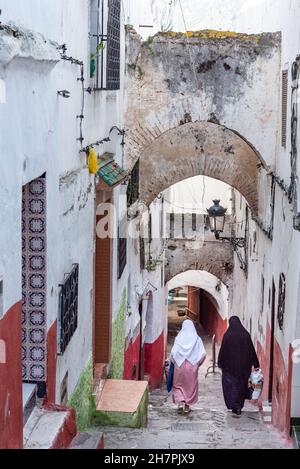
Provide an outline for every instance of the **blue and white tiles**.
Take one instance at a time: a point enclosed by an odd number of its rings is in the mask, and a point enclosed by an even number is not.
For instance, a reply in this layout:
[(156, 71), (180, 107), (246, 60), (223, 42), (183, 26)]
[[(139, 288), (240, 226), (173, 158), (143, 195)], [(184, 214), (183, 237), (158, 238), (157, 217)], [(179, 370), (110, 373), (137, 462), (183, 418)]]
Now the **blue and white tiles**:
[(23, 338), (22, 351), (23, 381), (46, 382), (47, 364), (46, 341), (47, 330), (46, 313), (46, 178), (39, 178), (26, 185), (23, 189), (22, 230), (22, 282), (23, 296), (22, 319), (22, 336)]

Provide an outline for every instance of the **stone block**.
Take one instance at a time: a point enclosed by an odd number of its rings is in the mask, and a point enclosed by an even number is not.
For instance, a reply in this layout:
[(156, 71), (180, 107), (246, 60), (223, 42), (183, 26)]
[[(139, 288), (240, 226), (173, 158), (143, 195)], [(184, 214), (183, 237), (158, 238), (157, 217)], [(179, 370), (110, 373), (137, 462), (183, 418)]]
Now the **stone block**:
[(148, 411), (148, 383), (145, 381), (106, 380), (101, 396), (97, 404), (94, 419), (96, 425), (103, 426), (113, 426), (133, 428), (138, 428), (145, 427), (147, 423)]

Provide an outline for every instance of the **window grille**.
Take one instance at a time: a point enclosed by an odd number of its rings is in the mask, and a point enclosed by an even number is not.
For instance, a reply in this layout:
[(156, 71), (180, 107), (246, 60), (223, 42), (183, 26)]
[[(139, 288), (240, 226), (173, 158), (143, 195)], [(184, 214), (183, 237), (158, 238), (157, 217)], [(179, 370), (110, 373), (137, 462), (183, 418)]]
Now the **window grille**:
[(95, 79), (94, 86), (95, 90), (120, 90), (120, 37), (121, 25), (120, 21), (121, 17), (121, 0), (91, 0), (91, 30), (90, 34), (91, 42), (90, 71), (90, 77)]
[(282, 147), (286, 148), (287, 142), (287, 114), (288, 92), (288, 70), (286, 70), (282, 72), (282, 130), (281, 135), (282, 143)]
[(140, 170), (139, 165), (139, 161), (137, 161), (131, 173), (129, 182), (127, 190), (127, 201), (128, 207), (129, 207), (135, 203), (139, 198), (139, 174)]
[(264, 306), (265, 292), (265, 280), (263, 275), (261, 275), (261, 292), (260, 309), (261, 314), (264, 310)]
[(170, 223), (170, 234), (169, 232), (170, 239), (174, 239), (175, 237), (175, 215), (174, 213), (170, 213), (169, 215)]
[(72, 270), (65, 278), (64, 283), (60, 285), (59, 302), (59, 349), (60, 355), (64, 353), (76, 330), (78, 325), (78, 293), (79, 271), (79, 265), (75, 263)]
[(153, 240), (152, 233), (152, 215), (150, 211), (149, 215), (148, 224), (148, 240), (149, 244), (151, 244)]
[(124, 230), (126, 224), (121, 222), (119, 226), (118, 233), (118, 279), (120, 279), (123, 273), (127, 263), (127, 239), (125, 229)]
[(278, 299), (278, 322), (280, 330), (283, 330), (284, 323), (285, 309), (286, 288), (286, 282), (285, 275), (282, 273), (280, 276), (279, 286)]
[(196, 213), (192, 213), (192, 231), (196, 231), (197, 229), (197, 215)]
[(145, 243), (143, 237), (140, 237), (140, 256), (140, 269), (141, 271), (145, 269)]

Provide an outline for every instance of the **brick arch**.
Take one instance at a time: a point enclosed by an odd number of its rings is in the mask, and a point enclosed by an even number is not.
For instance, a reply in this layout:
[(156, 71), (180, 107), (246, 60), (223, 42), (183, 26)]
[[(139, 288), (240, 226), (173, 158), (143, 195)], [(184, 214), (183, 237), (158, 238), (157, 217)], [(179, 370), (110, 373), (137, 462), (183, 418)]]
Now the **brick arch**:
[(210, 122), (199, 121), (184, 123), (159, 135), (155, 136), (154, 132), (148, 132), (148, 139), (140, 144), (140, 198), (147, 206), (163, 191), (172, 185), (185, 179), (199, 175), (208, 176), (223, 181), (238, 190), (246, 199), (253, 212), (257, 215), (258, 209), (258, 184), (260, 169), (265, 163), (252, 145), (236, 132), (224, 126)]
[(198, 249), (193, 246), (193, 242), (188, 242), (184, 240), (178, 240), (174, 241), (169, 241), (167, 246), (166, 255), (167, 264), (165, 271), (165, 281), (168, 282), (173, 278), (182, 273), (192, 270), (205, 271), (220, 279), (226, 286), (231, 287), (232, 283), (232, 275), (234, 263), (233, 260), (233, 252), (231, 246), (227, 243), (212, 242), (204, 243), (202, 247)]

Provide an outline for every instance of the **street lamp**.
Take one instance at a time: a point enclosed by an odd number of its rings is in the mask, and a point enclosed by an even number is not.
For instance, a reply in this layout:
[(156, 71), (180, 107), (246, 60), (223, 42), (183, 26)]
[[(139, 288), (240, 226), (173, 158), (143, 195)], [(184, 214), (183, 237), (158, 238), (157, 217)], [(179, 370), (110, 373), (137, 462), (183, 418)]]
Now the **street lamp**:
[(220, 205), (220, 200), (214, 200), (213, 203), (214, 205), (207, 210), (209, 218), (209, 223), (211, 232), (213, 232), (217, 240), (228, 241), (233, 247), (233, 248), (237, 254), (240, 261), (241, 267), (246, 273), (247, 270), (247, 261), (243, 260), (238, 248), (246, 248), (246, 235), (244, 238), (226, 237), (220, 236), (220, 233), (223, 233), (225, 225), (227, 209)]
[(227, 210), (228, 209), (226, 209), (220, 205), (220, 200), (213, 200), (214, 205), (209, 209), (207, 210), (209, 217), (209, 222), (211, 231), (215, 234), (216, 239), (220, 239), (220, 235), (224, 230), (225, 222), (225, 218)]

